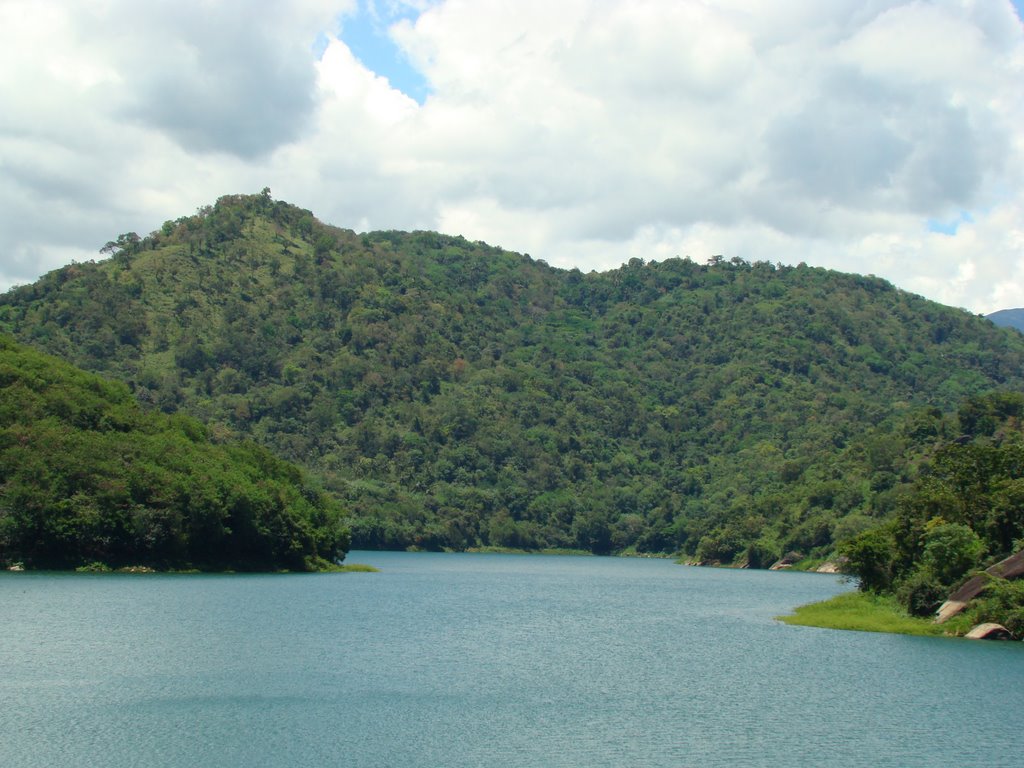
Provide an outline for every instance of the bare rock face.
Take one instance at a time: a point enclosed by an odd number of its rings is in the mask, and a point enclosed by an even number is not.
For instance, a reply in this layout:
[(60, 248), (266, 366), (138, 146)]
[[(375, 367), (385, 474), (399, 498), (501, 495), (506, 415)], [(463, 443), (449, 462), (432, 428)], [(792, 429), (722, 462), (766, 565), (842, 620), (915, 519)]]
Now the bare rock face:
[(976, 626), (969, 631), (964, 637), (971, 639), (1000, 640), (1010, 640), (1014, 639), (1012, 633), (1003, 626), (996, 623), (984, 623)]
[(944, 622), (961, 612), (967, 605), (966, 601), (950, 599), (944, 602), (938, 610), (934, 622), (940, 624)]
[(783, 557), (771, 566), (768, 570), (782, 570), (789, 569), (803, 558), (802, 553), (791, 551), (786, 553)]
[(980, 574), (968, 580), (940, 607), (934, 622), (940, 624), (962, 611), (969, 601), (978, 595), (988, 583), (988, 577), (993, 577), (1007, 579), (1015, 579), (1024, 576), (1024, 551), (1021, 551), (988, 568), (984, 574)]

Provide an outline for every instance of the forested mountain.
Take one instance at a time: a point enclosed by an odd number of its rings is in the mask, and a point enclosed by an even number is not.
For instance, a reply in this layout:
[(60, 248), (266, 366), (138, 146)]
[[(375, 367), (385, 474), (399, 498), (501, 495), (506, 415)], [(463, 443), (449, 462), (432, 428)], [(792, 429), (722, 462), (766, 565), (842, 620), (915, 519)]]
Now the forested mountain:
[(348, 540), (338, 504), (303, 481), (302, 472), (254, 444), (211, 444), (204, 426), (187, 416), (144, 412), (124, 384), (109, 382), (0, 336), (0, 566), (22, 565), (28, 568), (125, 567), (269, 570), (277, 569), (310, 570), (328, 567), (345, 556)]
[(607, 273), (565, 271), (485, 244), (428, 232), (357, 234), (321, 224), (309, 212), (272, 199), (267, 191), (260, 195), (227, 197), (142, 239), (129, 233), (108, 244), (109, 260), (66, 267), (0, 297), (0, 327), (32, 345), (128, 383), (138, 400), (156, 410), (187, 413), (206, 422), (215, 437), (247, 436), (309, 469), (348, 508), (355, 547), (465, 547), (484, 545), (683, 552), (702, 560), (764, 564), (788, 550), (821, 555), (893, 510), (897, 491), (916, 476), (913, 453), (945, 428), (940, 414), (981, 391), (1024, 387), (1024, 339), (985, 320), (898, 290), (883, 280), (806, 267), (714, 258), (708, 265), (680, 259), (646, 263), (638, 259)]
[(1024, 333), (1024, 308), (1018, 308), (1016, 309), (1005, 309), (994, 312), (986, 316), (990, 320), (998, 326), (1013, 328)]

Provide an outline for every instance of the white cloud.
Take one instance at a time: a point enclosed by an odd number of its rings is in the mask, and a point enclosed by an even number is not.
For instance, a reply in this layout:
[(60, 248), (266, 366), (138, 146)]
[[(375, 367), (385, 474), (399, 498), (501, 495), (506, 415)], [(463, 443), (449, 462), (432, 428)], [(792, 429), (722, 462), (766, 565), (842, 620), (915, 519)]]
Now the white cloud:
[[(555, 265), (604, 269), (634, 258), (661, 259), (674, 254), (807, 263), (879, 275), (931, 298), (981, 311), (1024, 303), (1024, 91), (1024, 30), (1006, 0), (834, 0), (716, 0), (520, 0), (379, 0), (370, 11), (393, 23), (389, 34), (429, 82), (430, 94), (420, 106), (363, 66), (337, 37), (339, 26), (358, 7), (354, 0), (287, 2), (253, 7), (249, 2), (6, 1), (0, 13), (0, 283), (24, 282), (127, 229), (144, 231), (227, 193), (273, 187), (275, 196), (298, 203), (341, 227), (434, 228), (530, 253)], [(953, 236), (929, 231), (928, 220), (948, 221), (969, 214)]]

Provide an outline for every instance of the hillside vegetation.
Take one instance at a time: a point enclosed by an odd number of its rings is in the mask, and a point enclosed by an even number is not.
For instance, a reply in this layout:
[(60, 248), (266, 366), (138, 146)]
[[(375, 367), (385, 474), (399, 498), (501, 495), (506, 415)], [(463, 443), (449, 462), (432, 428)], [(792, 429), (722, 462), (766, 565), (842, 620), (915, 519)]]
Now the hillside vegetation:
[(979, 392), (1024, 386), (1024, 337), (980, 318), (898, 290), (883, 280), (812, 268), (716, 258), (704, 265), (680, 258), (648, 263), (636, 259), (606, 274), (559, 270), (521, 254), (430, 232), (357, 234), (321, 224), (309, 213), (264, 194), (227, 197), (142, 239), (128, 232), (108, 244), (109, 259), (66, 267), (0, 297), (0, 328), (41, 349), (127, 383), (138, 400), (151, 409), (201, 418), (216, 439), (244, 436), (309, 469), (347, 508), (355, 547), (571, 547), (594, 551), (682, 552), (700, 561), (765, 565), (789, 550), (820, 556), (894, 512), (899, 491), (917, 478), (919, 451), (949, 427), (941, 415)]
[(187, 416), (143, 412), (124, 384), (113, 383), (0, 337), (0, 566), (59, 569), (79, 567), (114, 568), (132, 566), (166, 569), (314, 570), (330, 566), (344, 558), (349, 541), (338, 504), (303, 482), (302, 471), (253, 444), (211, 444), (204, 426)]

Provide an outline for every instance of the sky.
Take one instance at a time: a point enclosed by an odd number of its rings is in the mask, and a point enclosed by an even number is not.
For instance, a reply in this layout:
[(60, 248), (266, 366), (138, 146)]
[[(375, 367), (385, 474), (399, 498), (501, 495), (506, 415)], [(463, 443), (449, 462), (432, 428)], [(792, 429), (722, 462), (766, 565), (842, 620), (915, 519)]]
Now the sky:
[(148, 233), (225, 195), (271, 188), (273, 197), (308, 208), (324, 222), (351, 229), (431, 229), (527, 253), (556, 267), (604, 270), (638, 259), (735, 257), (877, 275), (933, 300), (982, 314), (1024, 304), (1024, 0), (299, 0), (0, 0), (0, 290), (33, 281), (52, 268), (100, 258), (99, 247), (124, 232)]

